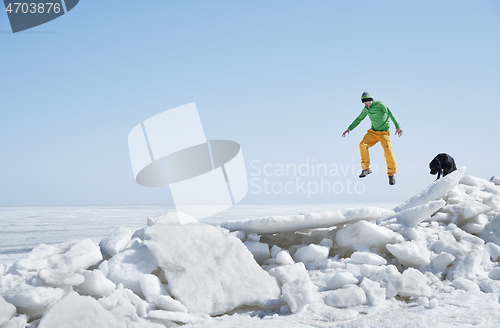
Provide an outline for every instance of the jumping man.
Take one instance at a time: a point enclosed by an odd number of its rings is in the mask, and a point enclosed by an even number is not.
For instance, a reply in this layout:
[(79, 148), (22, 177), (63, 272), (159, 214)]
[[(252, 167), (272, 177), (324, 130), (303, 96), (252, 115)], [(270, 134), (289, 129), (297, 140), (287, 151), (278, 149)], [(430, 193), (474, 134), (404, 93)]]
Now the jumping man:
[(381, 101), (374, 101), (372, 97), (368, 92), (364, 92), (361, 97), (361, 101), (365, 106), (359, 115), (342, 135), (343, 137), (359, 125), (360, 122), (368, 115), (371, 121), (371, 128), (367, 132), (360, 144), (361, 162), (362, 171), (359, 177), (363, 178), (372, 172), (370, 168), (370, 161), (368, 148), (373, 146), (380, 141), (383, 147), (388, 169), (389, 185), (395, 185), (395, 174), (397, 170), (397, 164), (391, 146), (389, 117), (392, 120), (396, 128), (395, 135), (402, 136), (403, 131), (396, 119), (386, 104)]

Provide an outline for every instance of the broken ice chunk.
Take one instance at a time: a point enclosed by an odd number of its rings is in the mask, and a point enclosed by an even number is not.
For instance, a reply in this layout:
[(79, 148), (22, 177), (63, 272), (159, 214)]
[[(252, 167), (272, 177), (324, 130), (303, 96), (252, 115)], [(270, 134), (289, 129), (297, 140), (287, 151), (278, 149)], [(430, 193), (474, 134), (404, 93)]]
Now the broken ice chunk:
[(417, 304), (420, 306), (427, 307), (429, 304), (429, 299), (426, 297), (419, 297), (417, 300)]
[(107, 278), (116, 284), (122, 284), (136, 293), (141, 294), (139, 279), (142, 274), (149, 274), (158, 267), (154, 258), (145, 245), (141, 245), (129, 249), (114, 256), (109, 260), (107, 261), (108, 271)]
[(490, 270), (488, 274), (488, 277), (491, 279), (496, 280), (500, 280), (500, 268), (495, 268), (491, 270)]
[(58, 287), (75, 286), (80, 284), (84, 282), (85, 278), (81, 274), (73, 272), (66, 272), (58, 270), (42, 269), (38, 271), (38, 276), (43, 283), (48, 286), (54, 287)]
[(478, 284), (468, 279), (461, 277), (459, 277), (453, 280), (453, 286), (455, 289), (459, 289), (467, 291), (480, 291)]
[(387, 263), (387, 262), (384, 258), (377, 254), (368, 252), (361, 252), (357, 251), (352, 254), (351, 257), (352, 260), (359, 263), (375, 265), (383, 265)]
[(129, 227), (119, 227), (111, 233), (102, 239), (99, 245), (103, 253), (111, 257), (121, 252), (126, 246), (130, 241), (132, 237), (137, 229)]
[(344, 287), (345, 285), (352, 284), (356, 284), (358, 283), (358, 279), (350, 272), (339, 272), (341, 273), (337, 273), (329, 280), (327, 284), (327, 288), (332, 290)]
[(385, 268), (380, 270), (376, 273), (370, 277), (370, 280), (375, 281), (379, 283), (381, 287), (385, 288), (386, 298), (388, 299), (392, 298), (398, 294), (402, 289), (404, 285), (404, 279), (401, 273), (397, 269), (394, 265), (390, 265)]
[(425, 266), (430, 264), (430, 254), (428, 250), (425, 246), (413, 241), (398, 244), (390, 245), (391, 244), (386, 245), (387, 250), (397, 258), (399, 262), (405, 265), (410, 266), (417, 266), (415, 267)]
[(154, 225), (146, 230), (145, 244), (153, 255), (166, 277), (171, 294), (192, 312), (200, 312), (213, 315), (225, 313), (243, 305), (258, 306), (269, 300), (280, 297), (280, 289), (275, 278), (271, 276), (258, 265), (251, 253), (239, 239), (229, 234), (223, 234), (218, 228), (199, 222), (183, 225), (157, 220)]
[(348, 285), (344, 288), (326, 292), (325, 304), (332, 306), (340, 308), (344, 308), (361, 305), (366, 303), (366, 295), (363, 289), (357, 286), (353, 285)]
[(160, 280), (157, 276), (150, 274), (144, 274), (139, 277), (140, 288), (142, 292), (148, 303), (154, 304), (157, 298), (161, 295), (167, 295), (167, 292)]
[(36, 287), (22, 283), (17, 283), (8, 289), (9, 290), (4, 291), (3, 297), (8, 302), (16, 306), (18, 313), (27, 314), (30, 318), (32, 320), (39, 318), (53, 305), (63, 297), (64, 293), (63, 289), (59, 288), (55, 288), (38, 286)]
[(286, 251), (280, 251), (276, 256), (276, 263), (279, 265), (292, 265), (295, 263), (290, 254)]
[(453, 255), (446, 252), (442, 252), (433, 260), (432, 265), (437, 271), (437, 272), (441, 272), (453, 262), (455, 258)]
[(115, 290), (116, 286), (113, 282), (106, 278), (103, 273), (99, 270), (90, 271), (86, 270), (81, 273), (84, 277), (84, 282), (76, 287), (79, 290), (85, 293), (96, 296), (107, 296)]
[(385, 301), (386, 297), (385, 288), (381, 288), (380, 284), (367, 278), (364, 278), (360, 285), (360, 286), (364, 291), (366, 295), (367, 300), (367, 304), (371, 306), (375, 306), (379, 305)]
[(9, 303), (1, 296), (0, 297), (0, 326), (1, 326), (15, 315), (16, 315), (16, 307), (13, 305)]
[(419, 296), (431, 297), (433, 294), (432, 290), (428, 284), (428, 278), (424, 275), (418, 270), (413, 268), (407, 268), (403, 273), (404, 282), (402, 290), (398, 294), (403, 297), (408, 297), (412, 299), (418, 298)]
[(306, 264), (314, 263), (318, 264), (327, 259), (329, 252), (329, 248), (323, 246), (319, 246), (314, 244), (310, 244), (310, 245), (299, 248), (295, 253), (293, 257), (298, 262), (302, 262)]
[(313, 299), (313, 287), (312, 289), (310, 281), (297, 279), (293, 281), (285, 283), (282, 287), (282, 295), (284, 300), (288, 305), (292, 313), (296, 313), (302, 310), (302, 308), (308, 304), (312, 303)]
[(447, 203), (443, 200), (439, 200), (435, 201), (431, 201), (425, 204), (406, 209), (400, 212), (393, 216), (397, 219), (397, 222), (403, 224), (408, 227), (415, 227), (428, 218)]
[(179, 301), (174, 299), (168, 295), (161, 295), (156, 298), (155, 303), (155, 307), (158, 309), (168, 311), (180, 312), (187, 313), (188, 311), (186, 307)]
[(101, 306), (98, 301), (88, 296), (80, 296), (75, 292), (71, 292), (51, 308), (42, 318), (38, 327), (43, 328), (67, 327), (69, 323), (78, 323), (78, 327), (118, 327), (118, 323), (113, 315)]
[(435, 181), (425, 189), (421, 192), (395, 208), (394, 209), (395, 212), (398, 213), (406, 209), (411, 208), (417, 206), (423, 205), (431, 201), (435, 201), (441, 199), (446, 196), (447, 193), (458, 184), (459, 181), (465, 171), (465, 167), (463, 167), (458, 170), (452, 172), (446, 176), (440, 179)]
[(362, 251), (366, 250), (368, 248), (375, 248), (382, 249), (387, 244), (392, 244), (404, 241), (402, 236), (384, 227), (376, 225), (376, 224), (364, 221), (361, 221), (347, 226), (339, 230), (336, 235), (336, 241), (338, 246)]
[(80, 270), (86, 269), (90, 266), (96, 264), (102, 260), (102, 255), (99, 247), (88, 239), (50, 245), (41, 244), (36, 247), (24, 258), (19, 260), (13, 265), (16, 270), (21, 271), (37, 271), (41, 269), (47, 269), (58, 270), (62, 272), (76, 272)]
[(256, 261), (262, 266), (263, 262), (271, 257), (269, 246), (268, 244), (259, 242), (260, 241), (245, 241), (244, 244), (253, 255)]
[(486, 244), (484, 248), (490, 255), (493, 261), (497, 261), (500, 256), (500, 246), (499, 246), (496, 244), (490, 242)]

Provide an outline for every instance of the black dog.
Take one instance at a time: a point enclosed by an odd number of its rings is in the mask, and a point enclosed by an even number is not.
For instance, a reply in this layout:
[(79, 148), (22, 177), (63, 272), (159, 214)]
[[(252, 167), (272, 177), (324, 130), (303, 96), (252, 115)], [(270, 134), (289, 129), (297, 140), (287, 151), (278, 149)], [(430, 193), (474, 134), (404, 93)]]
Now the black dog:
[(443, 177), (452, 172), (453, 171), (457, 170), (454, 159), (449, 155), (445, 153), (440, 153), (431, 161), (429, 165), (430, 169), (430, 174), (434, 175), (438, 173), (438, 176), (436, 180), (441, 178), (441, 173)]

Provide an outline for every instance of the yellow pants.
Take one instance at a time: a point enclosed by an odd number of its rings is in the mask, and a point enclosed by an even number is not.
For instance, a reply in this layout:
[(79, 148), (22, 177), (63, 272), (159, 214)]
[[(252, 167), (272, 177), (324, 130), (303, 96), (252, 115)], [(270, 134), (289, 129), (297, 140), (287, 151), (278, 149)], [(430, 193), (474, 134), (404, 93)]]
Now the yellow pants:
[(395, 157), (392, 151), (390, 135), (390, 131), (375, 131), (370, 128), (359, 145), (360, 149), (361, 157), (361, 166), (363, 170), (370, 168), (370, 161), (368, 148), (373, 146), (380, 141), (383, 148), (386, 161), (388, 169), (388, 175), (393, 176), (397, 170), (397, 166), (396, 162)]

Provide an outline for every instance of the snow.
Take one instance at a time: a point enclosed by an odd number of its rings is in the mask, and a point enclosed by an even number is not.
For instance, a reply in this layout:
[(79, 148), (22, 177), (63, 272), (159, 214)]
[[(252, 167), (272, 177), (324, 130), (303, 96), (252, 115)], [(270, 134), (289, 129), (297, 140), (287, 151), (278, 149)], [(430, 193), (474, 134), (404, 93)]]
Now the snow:
[(468, 279), (461, 277), (457, 277), (453, 282), (453, 287), (456, 289), (460, 289), (466, 291), (480, 291), (478, 284)]
[(188, 309), (180, 302), (174, 299), (168, 295), (159, 295), (155, 300), (155, 307), (158, 309), (167, 311), (178, 312), (187, 313)]
[[(64, 296), (64, 292), (63, 289), (29, 285), (18, 280), (11, 280), (11, 275), (3, 276), (2, 285), (0, 289), (0, 293), (6, 301), (10, 303), (16, 307), (18, 313), (27, 315), (32, 319), (37, 319), (43, 315), (48, 309)], [(3, 284), (5, 279), (6, 285)]]
[(391, 244), (403, 241), (403, 237), (397, 233), (386, 228), (367, 221), (361, 221), (347, 226), (339, 230), (336, 235), (336, 239), (338, 246), (355, 250), (364, 251), (368, 249), (372, 249), (376, 251), (385, 247), (386, 244)]
[(297, 231), (313, 228), (322, 228), (340, 225), (341, 226), (347, 223), (352, 223), (362, 220), (369, 221), (373, 221), (385, 218), (395, 213), (387, 209), (370, 207), (355, 209), (347, 209), (336, 211), (328, 211), (316, 213), (312, 213), (303, 215), (285, 216), (274, 216), (257, 219), (251, 219), (239, 221), (222, 222), (221, 226), (232, 231), (244, 231), (248, 234), (249, 233), (267, 234), (274, 233), (281, 233)]
[(25, 315), (19, 315), (21, 316), (13, 317), (8, 321), (1, 325), (2, 328), (25, 328), (27, 324), (28, 320), (28, 317)]
[(455, 259), (455, 256), (446, 252), (441, 252), (439, 255), (434, 258), (433, 262), (433, 266), (437, 272), (441, 272), (445, 270)]
[(344, 287), (345, 285), (352, 284), (356, 284), (358, 283), (358, 279), (350, 272), (340, 272), (335, 274), (327, 284), (327, 288), (332, 290)]
[(265, 260), (269, 259), (271, 256), (269, 246), (268, 244), (259, 242), (257, 241), (245, 241), (244, 244), (252, 254), (254, 258), (257, 262), (258, 263), (262, 265), (263, 264)]
[(439, 301), (435, 298), (431, 300), (430, 299), (428, 307), (431, 309), (433, 309), (437, 307), (439, 303)]
[(381, 287), (385, 289), (386, 298), (391, 299), (397, 295), (403, 288), (405, 279), (401, 273), (397, 269), (394, 265), (390, 265), (377, 271), (374, 275), (370, 276), (370, 280), (374, 281), (379, 283)]
[(433, 292), (430, 286), (429, 287), (430, 282), (424, 274), (418, 270), (414, 268), (407, 268), (402, 274), (404, 280), (403, 287), (398, 294), (403, 297), (408, 297), (411, 299), (415, 299), (422, 296), (429, 297), (433, 295)]
[(120, 253), (108, 260), (107, 263), (108, 271), (106, 277), (115, 284), (123, 284), (123, 286), (130, 289), (138, 294), (141, 293), (141, 290), (139, 278), (144, 274), (148, 274), (155, 270), (158, 266), (153, 256), (145, 245), (135, 245), (135, 246)]
[(313, 295), (318, 289), (312, 282), (305, 267), (304, 263), (297, 263), (292, 265), (286, 265), (271, 269), (268, 273), (275, 277), (281, 286), (283, 299), (288, 305), (292, 313), (298, 312), (306, 305), (313, 301)]
[(367, 300), (366, 295), (363, 289), (355, 285), (346, 285), (344, 288), (331, 291), (325, 292), (326, 296), (325, 303), (330, 306), (340, 308), (344, 308), (356, 306), (360, 305), (365, 304)]
[(417, 300), (417, 304), (420, 306), (427, 307), (429, 306), (429, 299), (426, 297), (419, 297)]
[(276, 263), (279, 265), (291, 265), (295, 263), (293, 259), (287, 251), (280, 251), (276, 256)]
[(415, 227), (422, 222), (430, 217), (434, 213), (445, 205), (446, 203), (443, 199), (435, 201), (429, 201), (428, 203), (418, 206), (408, 208), (398, 213), (394, 216), (397, 220), (399, 222), (406, 226), (411, 227)]
[(84, 282), (74, 287), (83, 293), (95, 296), (107, 296), (115, 290), (116, 286), (113, 282), (106, 278), (102, 271), (98, 270), (88, 271), (90, 270), (83, 270), (82, 274), (84, 278)]
[(484, 247), (486, 251), (490, 254), (491, 258), (493, 261), (497, 261), (500, 256), (500, 246), (494, 243), (488, 242)]
[(158, 277), (154, 275), (150, 274), (144, 274), (139, 277), (139, 284), (143, 295), (148, 303), (154, 304), (157, 298), (162, 295), (168, 295), (165, 288)]
[(15, 316), (17, 311), (15, 306), (11, 304), (4, 300), (4, 298), (0, 296), (0, 326), (1, 326), (6, 322), (10, 320), (13, 316)]
[(490, 270), (488, 274), (488, 277), (491, 279), (496, 280), (500, 280), (500, 268), (495, 268), (491, 270)]
[(53, 245), (48, 245), (42, 244), (33, 249), (26, 257), (16, 262), (13, 267), (18, 271), (30, 271), (35, 272), (41, 269), (57, 270), (60, 272), (65, 272), (69, 273), (88, 268), (90, 266), (96, 264), (103, 258), (99, 247), (94, 244), (91, 240), (87, 240), (75, 241)]
[(208, 316), (189, 314), (180, 312), (164, 311), (160, 310), (156, 310), (148, 313), (148, 318), (160, 320), (165, 321), (166, 324), (170, 326), (172, 322), (176, 323), (185, 324), (195, 324), (200, 323), (204, 321), (209, 318)]
[(353, 326), (370, 326), (369, 320), (380, 316), (392, 320), (406, 316), (439, 317), (439, 326), (448, 327), (454, 325), (443, 321), (445, 316), (480, 314), (483, 318), (500, 312), (500, 189), (498, 178), (491, 181), (466, 175), (464, 167), (432, 183), (424, 190), (392, 210), (376, 207), (320, 211), (307, 214), (264, 216), (236, 221), (214, 220), (209, 224), (196, 221), (184, 214), (172, 213), (147, 219), (147, 227), (121, 227), (109, 233), (98, 243), (88, 239), (39, 245), (23, 258), (11, 264), (0, 265), (0, 327), (168, 327), (182, 325), (201, 327), (259, 327), (316, 326), (347, 318), (360, 318)]
[(154, 310), (154, 305), (148, 303), (129, 289), (123, 288), (123, 285), (118, 285), (116, 290), (115, 290), (108, 296), (98, 299), (99, 304), (108, 311), (120, 322), (129, 325), (137, 323), (146, 323), (141, 319), (147, 316), (147, 312)]
[(266, 300), (280, 297), (280, 290), (276, 281), (256, 263), (251, 253), (239, 239), (209, 225), (201, 223), (195, 223), (182, 225), (172, 216), (167, 216), (155, 221), (157, 222), (146, 230), (145, 244), (151, 252), (164, 273), (172, 296), (183, 303), (190, 311), (211, 314), (221, 314), (243, 305), (262, 305)]
[(365, 293), (368, 306), (376, 306), (380, 305), (384, 303), (386, 297), (385, 288), (381, 287), (379, 283), (371, 280), (365, 277), (359, 286), (362, 288)]
[(124, 250), (124, 249), (131, 240), (131, 238), (134, 234), (137, 229), (129, 227), (120, 227), (114, 231), (110, 234), (104, 238), (102, 240), (99, 245), (103, 253), (108, 256), (111, 257), (119, 253)]
[(463, 167), (458, 170), (452, 172), (446, 176), (440, 179), (435, 181), (422, 191), (394, 209), (395, 212), (398, 213), (410, 208), (426, 204), (427, 203), (441, 199), (447, 195), (450, 190), (456, 186), (461, 178), (465, 171), (465, 167)]
[(71, 292), (52, 307), (40, 321), (39, 328), (70, 328), (74, 327), (83, 328), (106, 327), (119, 327), (118, 323), (111, 313), (107, 311), (94, 299), (88, 296), (80, 296), (75, 292)]
[(305, 306), (313, 301), (315, 288), (310, 282), (298, 279), (286, 283), (281, 286), (283, 300), (287, 303), (289, 307), (291, 312), (294, 313), (301, 311), (303, 308)]
[(295, 261), (305, 263), (306, 265), (309, 264), (320, 263), (328, 258), (329, 251), (328, 247), (321, 246), (313, 244), (297, 249), (293, 257), (294, 257)]
[(375, 265), (383, 265), (387, 263), (388, 262), (384, 258), (377, 254), (368, 252), (362, 252), (356, 251), (358, 252), (354, 252), (351, 256), (351, 259), (356, 262), (361, 263)]
[(416, 267), (425, 266), (430, 264), (430, 254), (426, 247), (415, 241), (410, 241), (392, 245), (388, 243), (386, 246), (387, 250), (402, 264), (409, 266)]

